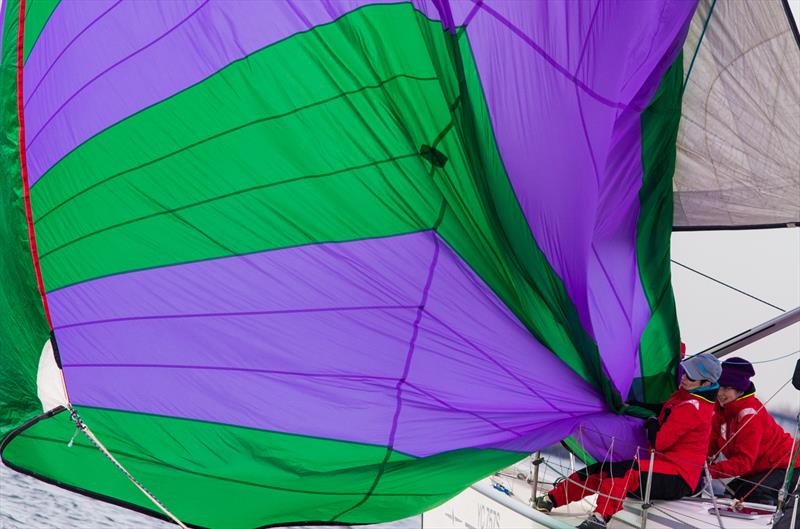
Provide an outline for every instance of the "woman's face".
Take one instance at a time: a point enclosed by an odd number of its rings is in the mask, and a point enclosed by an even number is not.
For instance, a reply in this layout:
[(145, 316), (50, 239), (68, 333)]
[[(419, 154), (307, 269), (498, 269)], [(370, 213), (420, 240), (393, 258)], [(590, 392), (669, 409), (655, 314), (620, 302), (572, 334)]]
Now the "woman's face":
[(731, 387), (721, 387), (717, 394), (717, 400), (719, 404), (724, 406), (726, 403), (731, 402), (735, 400), (740, 397), (744, 393)]
[(679, 387), (687, 391), (690, 391), (699, 387), (703, 385), (703, 381), (697, 381), (693, 380), (683, 373), (681, 377), (680, 385)]

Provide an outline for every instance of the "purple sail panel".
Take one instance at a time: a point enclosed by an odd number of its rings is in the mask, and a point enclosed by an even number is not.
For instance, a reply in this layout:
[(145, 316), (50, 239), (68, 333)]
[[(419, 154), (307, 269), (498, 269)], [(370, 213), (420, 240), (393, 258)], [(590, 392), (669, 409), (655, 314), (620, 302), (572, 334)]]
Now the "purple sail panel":
[(474, 446), (497, 447), (522, 440), (531, 449), (544, 446), (573, 431), (582, 417), (603, 412), (604, 404), (594, 389), (538, 342), (458, 256), (431, 232), (396, 237), (294, 248), (131, 273), (79, 284), (51, 293), (50, 301), (70, 398), (78, 404), (181, 417), (381, 445), (393, 444), (397, 450), (420, 456)]
[[(402, 359), (407, 347), (408, 329), (414, 319), (417, 307), (361, 307), (303, 309), (296, 311), (259, 311), (206, 315), (188, 314), (183, 316), (146, 318), (112, 321), (58, 330), (59, 348), (68, 350), (66, 366), (93, 368), (129, 365), (131, 369), (156, 369), (160, 366), (171, 369), (195, 369), (273, 375), (334, 377), (395, 380), (402, 369)], [(358, 337), (352, 335), (353, 329), (358, 329)], [(71, 377), (68, 382), (71, 388), (75, 383)], [(131, 372), (133, 378), (141, 376)]]
[[(63, 74), (71, 73), (73, 68), (65, 68), (71, 61), (69, 57), (71, 48), (88, 32), (112, 11), (120, 7), (121, 0), (74, 0), (67, 2), (59, 2), (49, 17), (48, 22), (42, 29), (29, 53), (24, 65), (24, 104), (27, 111), (29, 101), (39, 91), (47, 76), (50, 83), (57, 77), (49, 77), (52, 73), (55, 76), (64, 75), (64, 82), (67, 86), (75, 80)], [(103, 51), (101, 46), (96, 52), (102, 56)], [(169, 7), (164, 15), (169, 16)], [(65, 61), (60, 60), (66, 56)]]
[[(30, 67), (25, 67), (26, 135), (29, 178), (32, 185), (54, 164), (92, 136), (136, 112), (165, 99), (213, 74), (232, 62), (289, 36), (332, 21), (367, 4), (393, 3), (389, 0), (353, 0), (330, 2), (254, 2), (247, 0), (219, 2), (194, 0), (190, 2), (117, 2), (112, 4), (89, 2), (91, 9), (85, 9), (82, 3), (57, 8), (30, 55)], [(438, 16), (435, 6), (423, 0), (408, 3), (433, 19)]]
[(604, 413), (585, 417), (573, 435), (580, 445), (598, 460), (608, 459), (614, 461), (632, 459), (636, 457), (648, 457), (649, 447), (642, 420), (638, 418), (610, 413)]
[(679, 52), (695, 2), (664, 2), (623, 4), (567, 2), (557, 3), (485, 2), (473, 17), (467, 28), (504, 164), (537, 243), (564, 284), (574, 303), (584, 326), (597, 342), (607, 372), (621, 394), (626, 395), (635, 373), (638, 341), (650, 315), (639, 277), (635, 252), (638, 194), (642, 179), (639, 116), (654, 93), (663, 74)]
[[(333, 244), (311, 245), (250, 255), (216, 259), (108, 277), (77, 284), (48, 294), (56, 330), (111, 320), (123, 320), (209, 314), (215, 315), (278, 312), (297, 312), (313, 308), (324, 309), (356, 307), (416, 306), (420, 299), (427, 265), (429, 241), (419, 233), (392, 238), (393, 244), (387, 244), (378, 239), (349, 244)], [(333, 259), (337, 266), (324, 266)]]

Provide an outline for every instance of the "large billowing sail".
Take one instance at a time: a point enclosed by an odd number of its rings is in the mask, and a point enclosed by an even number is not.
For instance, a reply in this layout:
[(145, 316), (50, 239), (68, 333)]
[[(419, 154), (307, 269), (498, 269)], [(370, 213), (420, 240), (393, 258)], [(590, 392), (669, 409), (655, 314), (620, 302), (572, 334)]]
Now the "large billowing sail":
[[(695, 6), (682, 0), (625, 3), (484, 1), (166, 2), (37, 2), (7, 1), (2, 38), (3, 274), (3, 424), (3, 462), (58, 485), (155, 515), (160, 513), (104, 455), (80, 435), (71, 446), (75, 420), (82, 420), (125, 468), (178, 518), (197, 527), (238, 528), (302, 522), (369, 523), (415, 514), (444, 501), (472, 483), (538, 449), (575, 434), (590, 452), (603, 454), (611, 434), (621, 455), (643, 442), (639, 420), (625, 413), (624, 400), (660, 401), (673, 389), (679, 336), (668, 273), (673, 174), (683, 75), (682, 47)], [(39, 404), (40, 386), (64, 379), (70, 411)]]
[(687, 71), (674, 184), (675, 194), (675, 226), (679, 229), (698, 229), (800, 225), (800, 72), (800, 39), (787, 3), (776, 0), (755, 2), (703, 0), (698, 7), (686, 41), (684, 64)]

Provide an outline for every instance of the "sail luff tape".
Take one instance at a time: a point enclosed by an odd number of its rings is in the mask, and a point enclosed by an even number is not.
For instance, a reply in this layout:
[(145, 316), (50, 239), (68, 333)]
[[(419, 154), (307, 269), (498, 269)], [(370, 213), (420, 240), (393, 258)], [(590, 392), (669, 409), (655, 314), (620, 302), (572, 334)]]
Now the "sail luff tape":
[(78, 429), (82, 431), (90, 441), (151, 501), (154, 504), (168, 517), (182, 529), (189, 529), (186, 525), (172, 513), (129, 472), (108, 450), (83, 421), (78, 414), (76, 410), (70, 406), (70, 414)]

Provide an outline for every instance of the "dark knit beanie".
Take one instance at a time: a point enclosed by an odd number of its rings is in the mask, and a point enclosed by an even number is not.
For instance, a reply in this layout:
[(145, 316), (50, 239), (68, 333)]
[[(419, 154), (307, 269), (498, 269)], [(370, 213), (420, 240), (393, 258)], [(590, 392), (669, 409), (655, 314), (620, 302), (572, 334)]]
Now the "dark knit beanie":
[(751, 363), (745, 359), (737, 357), (733, 357), (722, 362), (722, 373), (718, 381), (719, 385), (723, 387), (730, 387), (740, 391), (746, 391), (750, 385), (750, 379), (755, 373), (754, 369)]

